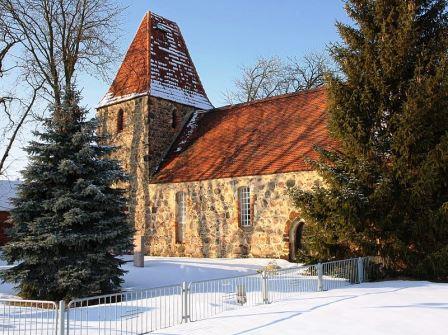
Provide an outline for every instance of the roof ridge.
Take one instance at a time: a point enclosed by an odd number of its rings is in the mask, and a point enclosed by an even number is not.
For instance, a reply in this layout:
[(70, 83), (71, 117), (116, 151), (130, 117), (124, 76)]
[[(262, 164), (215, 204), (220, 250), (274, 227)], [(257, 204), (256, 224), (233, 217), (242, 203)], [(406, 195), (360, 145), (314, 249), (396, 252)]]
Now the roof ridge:
[(286, 93), (274, 96), (272, 96), (255, 100), (247, 102), (239, 103), (235, 104), (231, 104), (215, 108), (207, 112), (211, 112), (224, 110), (237, 107), (241, 107), (248, 106), (268, 101), (284, 99), (292, 96), (296, 96), (300, 95), (314, 92), (318, 91), (325, 90), (325, 85), (323, 85), (318, 87), (294, 92)]
[(176, 25), (178, 24), (174, 21), (165, 17), (166, 16), (163, 16), (149, 10), (148, 9), (147, 14), (150, 14), (148, 15), (153, 16), (157, 18), (163, 19), (170, 22), (171, 23), (175, 24)]

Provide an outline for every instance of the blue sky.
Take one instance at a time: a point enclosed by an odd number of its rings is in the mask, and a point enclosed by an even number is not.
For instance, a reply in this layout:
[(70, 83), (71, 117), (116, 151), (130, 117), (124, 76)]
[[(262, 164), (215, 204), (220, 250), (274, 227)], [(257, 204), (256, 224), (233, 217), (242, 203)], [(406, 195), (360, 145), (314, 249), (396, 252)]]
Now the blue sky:
[[(225, 104), (223, 93), (227, 90), (232, 90), (234, 80), (239, 76), (241, 66), (253, 64), (259, 56), (278, 56), (284, 59), (293, 56), (301, 56), (306, 53), (324, 51), (331, 42), (340, 41), (335, 26), (336, 21), (349, 22), (344, 10), (344, 0), (134, 0), (115, 0), (128, 7), (123, 12), (120, 25), (121, 31), (118, 48), (124, 55), (145, 13), (149, 10), (178, 23), (209, 98), (215, 106), (221, 106)], [(89, 115), (94, 117), (96, 106), (111, 84), (79, 73), (78, 88), (82, 89), (83, 103), (90, 111)], [(9, 160), (11, 164), (7, 172), (8, 178), (18, 178), (27, 161), (26, 154), (21, 150), (32, 137), (31, 132), (33, 125), (28, 125), (19, 137), (17, 145), (12, 151)], [(113, 66), (111, 80), (115, 76), (119, 63)]]
[[(323, 51), (329, 43), (339, 40), (335, 26), (337, 20), (345, 22), (348, 20), (343, 8), (343, 0), (180, 0), (138, 0), (136, 1), (121, 1), (127, 8), (123, 14), (122, 29), (119, 48), (124, 54), (132, 39), (145, 12), (149, 10), (178, 23), (207, 93), (213, 104), (219, 106), (225, 104), (223, 92), (232, 89), (234, 79), (238, 77), (240, 66), (251, 64), (260, 56), (271, 56), (275, 55), (285, 58), (292, 56), (300, 56), (308, 52)], [(84, 102), (91, 110), (107, 90), (109, 83), (88, 78), (82, 77), (79, 84), (83, 88)], [(116, 64), (113, 70), (113, 77), (120, 64)]]

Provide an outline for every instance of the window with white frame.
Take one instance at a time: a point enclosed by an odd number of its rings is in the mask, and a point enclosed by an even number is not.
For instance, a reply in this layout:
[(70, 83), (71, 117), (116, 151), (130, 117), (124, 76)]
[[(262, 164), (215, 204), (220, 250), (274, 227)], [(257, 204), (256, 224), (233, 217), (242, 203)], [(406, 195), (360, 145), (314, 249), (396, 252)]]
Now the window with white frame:
[(238, 191), (239, 211), (240, 209), (239, 217), (240, 215), (240, 226), (243, 227), (247, 227), (251, 226), (251, 209), (250, 188), (248, 187), (241, 187)]
[(176, 243), (183, 243), (186, 218), (185, 192), (179, 192), (177, 193), (176, 194)]

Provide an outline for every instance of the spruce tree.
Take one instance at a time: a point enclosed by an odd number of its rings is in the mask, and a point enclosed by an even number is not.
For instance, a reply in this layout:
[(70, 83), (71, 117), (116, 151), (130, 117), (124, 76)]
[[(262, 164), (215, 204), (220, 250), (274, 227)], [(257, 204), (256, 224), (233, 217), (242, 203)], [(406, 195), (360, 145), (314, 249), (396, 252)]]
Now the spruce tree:
[(29, 163), (23, 173), (24, 180), (14, 201), (15, 207), (11, 214), (13, 225), (9, 235), (10, 241), (3, 249), (3, 257), (10, 263), (17, 262), (18, 264), (2, 274), (3, 280), (17, 284), (20, 297), (33, 299), (58, 300), (113, 292), (119, 289), (124, 272), (121, 268), (123, 261), (117, 256), (132, 248), (132, 238), (133, 230), (127, 220), (125, 212), (126, 206), (124, 192), (118, 186), (126, 177), (117, 162), (107, 157), (115, 148), (101, 145), (102, 139), (95, 135), (96, 125), (95, 120), (86, 121), (86, 111), (79, 107), (79, 95), (71, 91), (66, 91), (63, 106), (54, 108), (53, 115), (59, 115), (45, 121), (45, 131), (36, 133), (39, 140), (31, 142), (28, 147)]
[(355, 24), (336, 24), (343, 43), (333, 45), (330, 50), (341, 71), (328, 77), (328, 112), (330, 133), (340, 144), (335, 148), (317, 148), (321, 158), (311, 163), (324, 179), (324, 186), (308, 191), (294, 190), (292, 195), (307, 221), (303, 238), (305, 261), (323, 260), (363, 255), (380, 255), (389, 273), (448, 280), (448, 27), (447, 4), (445, 0), (351, 0), (346, 2), (346, 11)]

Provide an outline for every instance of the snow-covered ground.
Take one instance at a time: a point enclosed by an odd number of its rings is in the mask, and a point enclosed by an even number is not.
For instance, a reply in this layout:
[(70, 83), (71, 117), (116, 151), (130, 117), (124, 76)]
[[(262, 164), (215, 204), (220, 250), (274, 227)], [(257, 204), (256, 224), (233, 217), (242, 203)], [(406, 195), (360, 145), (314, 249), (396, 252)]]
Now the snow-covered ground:
[[(297, 272), (297, 265), (283, 260), (257, 259), (206, 259), (145, 257), (145, 268), (135, 268), (130, 261), (123, 266), (128, 272), (125, 276), (124, 290), (128, 292), (115, 298), (89, 299), (89, 302), (79, 301), (70, 304), (66, 316), (70, 321), (70, 333), (76, 335), (123, 334), (138, 334), (182, 323), (182, 299), (180, 282), (197, 282), (191, 288), (190, 302), (192, 318), (202, 319), (225, 310), (236, 309), (261, 303), (260, 284), (260, 276), (256, 271), (272, 262), (284, 268), (291, 268), (291, 271)], [(53, 333), (56, 317), (55, 306), (41, 309), (39, 304), (13, 306), (8, 302), (0, 305), (0, 333), (5, 329), (17, 331), (17, 335)], [(243, 306), (236, 303), (235, 291), (238, 284), (247, 287), (247, 300)], [(4, 283), (0, 288), (0, 298), (14, 298), (12, 286)], [(219, 279), (222, 278), (232, 278), (204, 283), (199, 281)], [(129, 256), (124, 260), (131, 260)], [(3, 263), (1, 267), (8, 267)]]
[[(125, 281), (123, 285), (125, 289), (141, 289), (180, 284), (184, 281), (188, 282), (222, 278), (250, 274), (254, 273), (264, 266), (273, 261), (283, 268), (296, 267), (297, 264), (282, 260), (248, 258), (242, 259), (218, 259), (162, 257), (145, 256), (145, 268), (140, 268), (134, 267), (132, 263), (132, 256), (127, 256), (123, 258), (129, 262), (124, 265), (124, 269), (128, 271), (124, 277)], [(4, 283), (0, 285), (0, 298), (10, 297), (15, 294), (12, 285)], [(6, 263), (0, 259), (0, 270), (8, 267)]]
[(414, 281), (386, 281), (388, 282), (367, 283), (329, 291), (325, 292), (303, 293), (284, 301), (222, 313), (206, 320), (181, 325), (153, 332), (160, 335), (236, 335), (243, 334), (247, 335), (296, 334), (319, 335), (323, 334), (340, 335), (360, 334), (367, 335), (409, 335), (416, 334), (444, 335), (448, 334), (448, 284), (440, 284)]
[(125, 270), (129, 271), (125, 276), (124, 288), (150, 288), (178, 284), (184, 281), (187, 282), (216, 279), (242, 275), (252, 274), (270, 262), (274, 262), (282, 268), (297, 267), (297, 264), (289, 262), (285, 260), (259, 259), (255, 258), (235, 259), (186, 258), (164, 257), (153, 257), (145, 256), (145, 268), (137, 268), (132, 265), (132, 261), (124, 266)]
[[(14, 293), (14, 288), (12, 284), (8, 283), (2, 283), (0, 279), (0, 300), (1, 298), (6, 299), (11, 298), (15, 298)], [(0, 258), (0, 271), (7, 269), (9, 267), (5, 261)], [(0, 255), (1, 257), (1, 253)]]
[[(133, 291), (124, 295), (123, 301), (109, 300), (87, 306), (82, 303), (72, 306), (69, 316), (72, 335), (122, 334), (123, 329), (128, 334), (137, 334), (156, 329), (174, 326), (157, 331), (153, 334), (165, 335), (188, 334), (194, 335), (281, 334), (329, 334), (342, 335), (361, 334), (365, 335), (402, 334), (406, 335), (428, 333), (432, 335), (447, 334), (448, 324), (448, 284), (411, 281), (390, 281), (348, 286), (323, 292), (316, 292), (317, 278), (312, 273), (300, 272), (296, 265), (282, 260), (275, 260), (279, 266), (290, 269), (274, 275), (269, 282), (269, 296), (273, 303), (264, 306), (261, 293), (261, 283), (259, 275), (200, 283), (191, 286), (189, 298), (191, 320), (205, 320), (180, 324), (182, 299), (180, 286), (171, 286), (159, 289), (150, 288), (179, 284), (184, 281), (189, 282), (255, 274), (257, 270), (273, 261), (268, 259), (206, 259), (145, 257), (145, 268), (134, 268), (131, 262), (126, 264), (125, 289)], [(38, 330), (54, 329), (55, 311), (12, 307), (5, 305), (9, 313), (0, 310), (0, 333), (6, 329), (15, 330), (22, 325), (17, 334), (39, 334)], [(248, 298), (244, 305), (239, 304), (235, 293), (238, 287), (244, 286)], [(326, 278), (325, 282), (339, 285), (350, 285), (350, 281), (340, 278)], [(4, 284), (0, 286), (0, 292), (5, 295), (15, 294), (10, 285)], [(22, 327), (24, 323), (37, 331), (31, 333)], [(13, 311), (13, 319), (7, 315)], [(151, 289), (138, 291), (134, 289)]]

